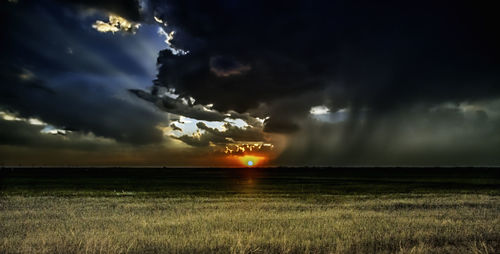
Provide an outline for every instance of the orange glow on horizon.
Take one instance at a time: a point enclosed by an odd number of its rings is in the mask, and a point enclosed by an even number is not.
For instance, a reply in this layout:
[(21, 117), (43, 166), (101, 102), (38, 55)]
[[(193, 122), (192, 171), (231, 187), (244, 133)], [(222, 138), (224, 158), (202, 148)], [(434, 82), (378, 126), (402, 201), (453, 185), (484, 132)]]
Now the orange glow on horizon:
[(239, 156), (237, 157), (242, 166), (247, 167), (256, 167), (263, 166), (267, 158), (262, 156), (249, 155), (245, 155), (243, 156)]

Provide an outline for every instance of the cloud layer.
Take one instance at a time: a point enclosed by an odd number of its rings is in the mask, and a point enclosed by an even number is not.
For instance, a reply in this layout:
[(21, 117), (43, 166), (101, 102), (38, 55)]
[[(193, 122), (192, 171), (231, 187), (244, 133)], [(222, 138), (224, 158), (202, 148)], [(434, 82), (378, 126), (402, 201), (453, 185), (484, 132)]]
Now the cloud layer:
[[(167, 121), (166, 116), (150, 107), (145, 103), (137, 100), (127, 92), (127, 88), (140, 87), (140, 83), (150, 84), (151, 78), (134, 55), (137, 50), (144, 56), (147, 52), (140, 47), (141, 40), (127, 37), (119, 41), (109, 40), (91, 28), (91, 20), (83, 28), (81, 23), (87, 21), (76, 15), (76, 9), (67, 9), (63, 6), (52, 5), (52, 1), (37, 1), (37, 3), (23, 1), (16, 4), (7, 4), (3, 1), (1, 10), (2, 18), (13, 27), (4, 31), (2, 37), (7, 39), (2, 44), (3, 53), (0, 57), (0, 109), (8, 110), (26, 118), (34, 117), (60, 128), (65, 128), (137, 145), (163, 142), (163, 133), (156, 127)], [(103, 3), (94, 7), (104, 8), (108, 5)]]
[[(495, 9), (487, 4), (428, 0), (408, 2), (394, 1), (263, 1), (194, 0), (58, 1), (41, 0), (34, 3), (1, 3), (1, 20), (14, 27), (4, 32), (3, 54), (0, 58), (0, 107), (26, 118), (34, 117), (57, 127), (79, 131), (79, 135), (95, 135), (136, 147), (182, 141), (197, 153), (212, 146), (236, 146), (243, 142), (273, 142), (271, 136), (282, 133), (288, 142), (283, 152), (274, 163), (289, 165), (403, 165), (500, 164), (500, 141), (497, 134), (500, 127), (500, 52)], [(183, 116), (202, 121), (215, 121), (224, 124), (221, 129), (211, 127), (203, 122), (197, 122), (195, 135), (185, 134), (183, 129), (168, 121), (169, 113), (174, 119)], [(137, 37), (155, 37), (164, 50), (157, 52), (150, 48), (151, 42)], [(144, 36), (139, 33), (154, 23), (153, 35)], [(119, 36), (99, 33), (91, 27), (101, 31), (126, 32)], [(171, 137), (160, 128), (167, 128), (182, 134)], [(154, 59), (141, 57), (146, 53), (155, 59), (158, 72), (154, 81)], [(249, 126), (237, 126), (229, 122), (242, 119)], [(76, 12), (99, 13), (89, 18)], [(7, 136), (1, 142), (16, 145)], [(9, 122), (0, 128), (13, 129)], [(108, 22), (100, 21), (104, 17), (114, 17)], [(45, 26), (33, 25), (32, 19)], [(16, 144), (30, 146), (29, 142)]]
[[(277, 100), (316, 91), (328, 92), (327, 98), (318, 97), (315, 103), (329, 103), (332, 108), (352, 107), (358, 109), (369, 107), (373, 113), (385, 112), (398, 107), (410, 106), (416, 103), (472, 100), (496, 96), (499, 92), (498, 58), (499, 52), (493, 26), (494, 14), (488, 6), (440, 3), (432, 1), (420, 1), (412, 3), (358, 1), (354, 3), (341, 1), (331, 2), (289, 1), (285, 3), (262, 1), (240, 1), (236, 3), (225, 1), (173, 1), (158, 10), (159, 16), (177, 30), (174, 44), (190, 50), (190, 54), (183, 56), (174, 56), (168, 51), (161, 52), (158, 61), (160, 68), (156, 85), (173, 87), (181, 94), (192, 96), (202, 103), (214, 103), (215, 108), (223, 111), (232, 109), (242, 113), (257, 108), (260, 103), (273, 104)], [(304, 108), (297, 113), (307, 112), (311, 106), (309, 101), (295, 101)], [(226, 67), (215, 72), (214, 61)], [(161, 1), (151, 1), (155, 5), (164, 6)], [(271, 119), (279, 117), (279, 113), (271, 114)], [(233, 72), (240, 75), (228, 75)], [(244, 67), (244, 71), (236, 71)]]

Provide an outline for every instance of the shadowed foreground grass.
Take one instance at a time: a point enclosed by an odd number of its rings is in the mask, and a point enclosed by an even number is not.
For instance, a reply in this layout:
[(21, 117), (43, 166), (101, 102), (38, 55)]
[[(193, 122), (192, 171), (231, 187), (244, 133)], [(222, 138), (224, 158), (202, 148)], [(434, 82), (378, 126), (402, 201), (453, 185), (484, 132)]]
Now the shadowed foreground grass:
[[(82, 194), (76, 190), (71, 196), (66, 192), (47, 191), (39, 192), (22, 185), (20, 178), (12, 182), (4, 181), (3, 195), (0, 199), (0, 253), (375, 253), (498, 253), (500, 249), (500, 200), (497, 185), (476, 191), (469, 189), (466, 193), (451, 191), (415, 191), (390, 193), (381, 191), (360, 193), (294, 192), (287, 188), (279, 188), (280, 184), (258, 184), (270, 177), (261, 177), (254, 178), (236, 177), (242, 181), (227, 188), (227, 195), (220, 189), (214, 193), (198, 190), (195, 194), (179, 190), (179, 186), (172, 189), (165, 188), (161, 196), (158, 189), (151, 197), (143, 189), (140, 193), (129, 185), (124, 185), (124, 190), (101, 191), (99, 195), (92, 195), (87, 188)], [(197, 181), (176, 178), (176, 182), (186, 183), (186, 190)], [(210, 184), (222, 182), (209, 179)], [(71, 181), (66, 180), (69, 188)]]

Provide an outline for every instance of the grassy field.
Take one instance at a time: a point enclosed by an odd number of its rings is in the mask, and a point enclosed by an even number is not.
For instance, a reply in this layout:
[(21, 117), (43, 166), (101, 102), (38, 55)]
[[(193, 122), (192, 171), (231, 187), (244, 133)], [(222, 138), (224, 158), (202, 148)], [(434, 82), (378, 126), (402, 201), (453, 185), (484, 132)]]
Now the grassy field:
[(500, 253), (500, 173), (498, 169), (380, 169), (93, 169), (89, 170), (77, 169), (3, 169), (1, 181), (0, 214), (0, 253)]

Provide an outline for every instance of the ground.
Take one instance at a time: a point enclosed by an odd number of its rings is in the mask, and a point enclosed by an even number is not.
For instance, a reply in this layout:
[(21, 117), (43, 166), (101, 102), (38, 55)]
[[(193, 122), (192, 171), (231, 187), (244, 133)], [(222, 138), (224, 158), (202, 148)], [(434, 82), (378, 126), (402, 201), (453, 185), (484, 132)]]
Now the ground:
[(68, 169), (15, 169), (5, 168), (1, 170), (0, 223), (0, 253), (375, 253), (500, 253), (500, 169), (491, 169), (353, 168), (187, 169), (122, 169), (118, 168)]

